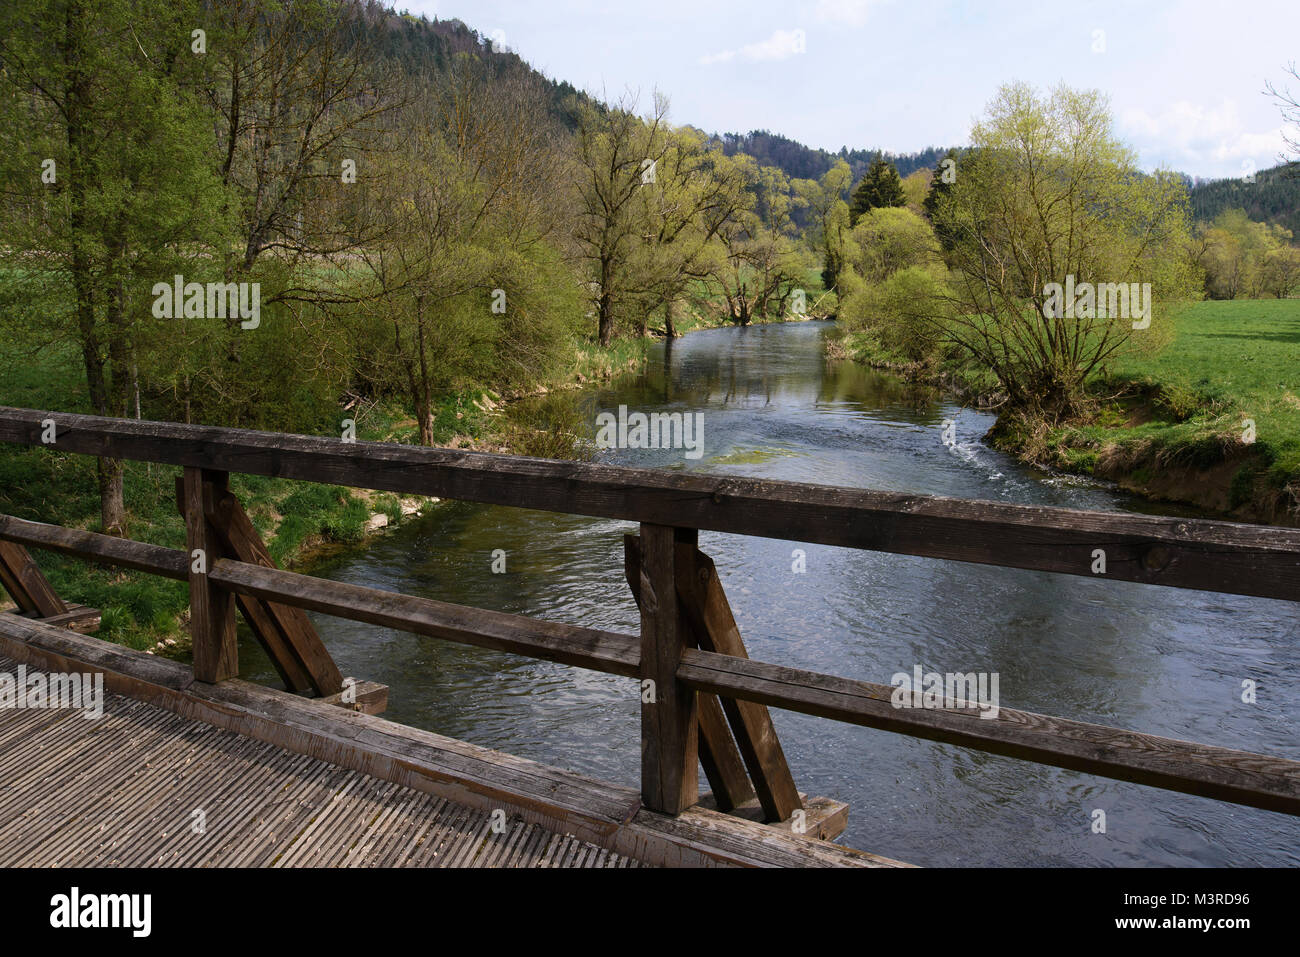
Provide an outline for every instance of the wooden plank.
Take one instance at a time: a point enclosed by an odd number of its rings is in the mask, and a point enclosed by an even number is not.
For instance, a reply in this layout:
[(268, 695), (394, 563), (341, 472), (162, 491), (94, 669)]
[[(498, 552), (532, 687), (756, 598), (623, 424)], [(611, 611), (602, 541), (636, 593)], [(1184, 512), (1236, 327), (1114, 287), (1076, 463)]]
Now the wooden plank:
[(29, 521), (6, 515), (0, 515), (0, 539), (47, 549), (112, 566), (130, 568), (181, 581), (188, 581), (190, 563), (185, 552), (122, 538)]
[[(700, 761), (718, 804), (723, 811), (728, 811), (755, 798), (754, 790), (749, 781), (744, 763), (730, 732), (719, 699), (713, 695), (697, 695), (697, 702), (699, 711), (698, 744)], [(638, 536), (628, 534), (624, 538), (624, 570), (629, 587), (639, 608), (641, 603), (641, 581), (640, 546)]]
[[(757, 796), (770, 822), (788, 820), (802, 805), (778, 737), (766, 707), (753, 702), (724, 697), (721, 701)], [(712, 560), (692, 545), (677, 545), (677, 588), (686, 615), (699, 639), (699, 647), (705, 650), (746, 659), (747, 653)]]
[(1300, 601), (1300, 530), (1225, 522), (1005, 504), (684, 472), (671, 472), (375, 443), (0, 407), (0, 440), (40, 447), (41, 420), (54, 419), (59, 431), (59, 450), (528, 508), (1054, 572), (1093, 577), (1094, 550), (1106, 552), (1106, 578)]
[(750, 800), (756, 800), (754, 789), (747, 776), (744, 763), (729, 730), (726, 717), (719, 699), (714, 695), (702, 694), (697, 696), (699, 731), (699, 757), (710, 785), (717, 796), (716, 801), (720, 810), (728, 812)]
[(672, 527), (643, 524), (640, 533), (642, 727), (642, 803), (652, 810), (674, 815), (695, 804), (698, 798), (698, 711), (695, 692), (680, 685), (675, 674), (688, 641), (675, 586), (676, 543), (679, 536)]
[(821, 840), (834, 840), (847, 828), (849, 805), (845, 802), (825, 797), (809, 797), (800, 791), (802, 817), (772, 823), (766, 822), (766, 813), (756, 798), (730, 810), (719, 807), (716, 797), (711, 793), (702, 795), (698, 806), (740, 816), (752, 821)]
[(197, 680), (212, 683), (235, 677), (238, 673), (234, 595), (230, 592), (216, 586), (209, 577), (211, 569), (221, 556), (221, 547), (207, 520), (204, 498), (224, 490), (226, 474), (188, 467), (183, 474), (187, 551), (191, 563), (188, 572), (194, 676)]
[(13, 601), (20, 613), (39, 616), (39, 612), (35, 609), (35, 604), (22, 585), (20, 581), (4, 561), (0, 561), (0, 585)]
[(891, 700), (895, 687), (862, 682), (692, 649), (684, 651), (677, 677), (696, 690), (745, 699), (808, 714), (1132, 782), (1290, 814), (1300, 814), (1300, 762), (1209, 745), (1188, 742), (1000, 707), (996, 718), (983, 718), (980, 708), (956, 701), (954, 708), (936, 709), (894, 707)]
[(275, 600), (306, 609), (452, 641), (628, 677), (640, 677), (638, 637), (425, 599), (223, 559), (209, 573), (213, 581), (232, 591)]
[[(345, 690), (331, 696), (320, 698), (322, 702), (369, 714), (380, 714), (386, 710), (390, 687), (373, 681), (356, 681), (350, 694)], [(344, 699), (351, 697), (351, 702)]]
[(0, 653), (48, 670), (103, 672), (106, 691), (152, 702), (171, 711), (352, 770), (356, 770), (478, 809), (503, 809), (543, 828), (568, 834), (652, 864), (686, 866), (901, 866), (896, 862), (818, 841), (812, 841), (726, 815), (694, 808), (675, 818), (640, 810), (636, 791), (402, 725), (234, 679), (214, 685), (195, 682), (185, 665), (14, 616), (0, 615)]
[(30, 555), (22, 546), (6, 541), (0, 541), (0, 564), (4, 569), (3, 583), (21, 609), (35, 611), (43, 618), (66, 613), (67, 607), (55, 592)]
[(67, 613), (39, 619), (44, 623), (64, 627), (84, 634), (97, 631), (102, 619), (101, 612), (97, 609), (79, 605), (69, 606)]
[[(342, 675), (313, 625), (301, 609), (274, 602), (267, 602), (265, 607), (284, 639), (309, 676), (313, 688), (322, 696), (334, 695), (342, 690)], [(219, 496), (209, 519), (231, 549), (230, 557), (272, 569), (276, 566), (260, 536), (235, 496), (229, 492)]]

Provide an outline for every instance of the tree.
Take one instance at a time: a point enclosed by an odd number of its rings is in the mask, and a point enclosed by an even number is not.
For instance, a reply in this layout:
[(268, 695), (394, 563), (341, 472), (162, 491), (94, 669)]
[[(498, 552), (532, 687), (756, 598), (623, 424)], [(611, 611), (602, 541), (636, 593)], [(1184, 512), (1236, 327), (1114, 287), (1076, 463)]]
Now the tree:
[[(668, 144), (653, 178), (638, 190), (636, 219), (644, 225), (629, 266), (631, 277), (628, 290), (640, 336), (646, 335), (649, 315), (660, 308), (664, 309), (666, 336), (676, 338), (672, 316), (672, 305), (685, 294), (690, 283), (709, 275), (709, 247), (725, 223), (754, 203), (747, 191), (747, 170), (754, 165), (750, 157), (727, 158), (718, 145), (712, 145), (697, 131), (684, 128), (665, 132)], [(788, 182), (779, 170), (769, 169), (762, 171), (773, 186), (759, 195), (771, 215), (788, 222)]]
[[(1055, 423), (1084, 409), (1084, 382), (1102, 363), (1125, 348), (1155, 348), (1168, 334), (1168, 315), (1176, 303), (1197, 297), (1197, 275), (1184, 252), (1189, 235), (1186, 188), (1180, 177), (1164, 172), (1142, 174), (1133, 153), (1114, 138), (1108, 102), (1100, 93), (1059, 87), (1046, 97), (1022, 83), (1003, 86), (971, 133), (974, 151), (964, 158), (950, 193), (937, 204), (936, 224), (955, 239), (948, 263), (955, 273), (945, 315), (935, 315), (935, 331), (997, 377), (1012, 408)], [(1073, 290), (1076, 301), (1062, 302), (1065, 289)]]
[[(1300, 163), (1300, 95), (1293, 93), (1289, 87), (1279, 87), (1271, 81), (1266, 81), (1266, 90), (1275, 99), (1284, 119), (1293, 130), (1284, 137), (1285, 144), (1291, 153), (1292, 167)], [(1300, 81), (1300, 70), (1293, 61), (1286, 72), (1292, 77)]]
[(618, 318), (632, 319), (636, 287), (630, 267), (640, 237), (645, 235), (647, 224), (636, 215), (645, 208), (637, 202), (640, 189), (654, 184), (669, 144), (665, 133), (668, 105), (666, 99), (656, 93), (650, 113), (645, 119), (636, 114), (636, 97), (626, 97), (608, 108), (585, 103), (578, 108), (578, 124), (575, 133), (575, 161), (578, 172), (579, 213), (575, 237), (590, 280), (599, 341), (603, 347), (611, 343)]
[[(1253, 222), (1242, 209), (1228, 209), (1220, 213), (1209, 226), (1202, 228), (1197, 260), (1198, 264), (1205, 272), (1205, 293), (1214, 299), (1256, 298), (1266, 291), (1265, 265), (1275, 254), (1287, 247), (1292, 233), (1279, 225)], [(1284, 257), (1276, 260), (1270, 278), (1274, 286), (1284, 274)]]
[(939, 262), (939, 248), (930, 224), (922, 217), (905, 207), (884, 207), (871, 210), (861, 217), (851, 233), (858, 252), (852, 264), (859, 275), (869, 283), (880, 283), (896, 271), (913, 266), (932, 266)]
[(872, 163), (865, 175), (854, 191), (850, 208), (850, 226), (856, 225), (857, 220), (868, 211), (879, 208), (905, 206), (908, 199), (897, 171), (893, 164), (882, 158), (877, 158)]
[(545, 123), (544, 96), (535, 80), (493, 81), (481, 61), (461, 53), (444, 82), (426, 88), (394, 118), (394, 129), (402, 131), (401, 148), (378, 159), (379, 174), (363, 184), (378, 235), (349, 261), (347, 276), (361, 305), (352, 348), (370, 377), (402, 393), (415, 410), (421, 444), (433, 444), (435, 397), (491, 380), (518, 385), (537, 380), (572, 332), (571, 318), (578, 315), (576, 287), (550, 240), (557, 227), (552, 176), (564, 161)]
[(1261, 285), (1264, 291), (1278, 298), (1288, 298), (1300, 291), (1300, 249), (1287, 245), (1272, 250), (1267, 253), (1262, 266), (1261, 275)]
[(799, 202), (808, 209), (810, 221), (805, 233), (805, 239), (811, 247), (819, 252), (823, 264), (822, 281), (827, 290), (837, 288), (840, 273), (849, 255), (850, 231), (850, 209), (844, 198), (850, 185), (852, 174), (847, 162), (839, 159), (819, 180), (803, 179), (795, 180), (792, 185)]
[(953, 238), (941, 227), (937, 213), (941, 200), (951, 191), (951, 186), (957, 179), (959, 160), (958, 153), (950, 148), (934, 170), (930, 180), (930, 186), (923, 203), (923, 211), (933, 226), (941, 246), (949, 252), (953, 246)]
[[(135, 0), (105, 0), (91, 4), (28, 0), (6, 4), (0, 18), (0, 127), (5, 133), (0, 159), (10, 198), (27, 212), (11, 213), (4, 250), (10, 297), (31, 309), (25, 334), (46, 343), (66, 337), (78, 343), (91, 407), (96, 414), (123, 418), (138, 387), (140, 363), (153, 338), (152, 285), (182, 271), (188, 280), (210, 272), (223, 241), (222, 214), (225, 196), (206, 153), (211, 135), (194, 93), (194, 58), (188, 46), (192, 24), (199, 21), (197, 7), (183, 0), (161, 8)], [(102, 528), (108, 534), (126, 534), (122, 461), (101, 457), (96, 463)]]

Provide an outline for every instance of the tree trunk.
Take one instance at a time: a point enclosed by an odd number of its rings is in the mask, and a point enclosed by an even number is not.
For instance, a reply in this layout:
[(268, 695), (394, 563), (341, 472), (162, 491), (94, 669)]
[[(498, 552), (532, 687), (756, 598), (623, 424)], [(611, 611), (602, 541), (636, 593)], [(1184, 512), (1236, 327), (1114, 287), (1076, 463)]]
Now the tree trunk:
[(678, 334), (675, 328), (673, 316), (675, 300), (671, 300), (665, 304), (665, 330), (666, 338), (670, 340), (675, 339)]

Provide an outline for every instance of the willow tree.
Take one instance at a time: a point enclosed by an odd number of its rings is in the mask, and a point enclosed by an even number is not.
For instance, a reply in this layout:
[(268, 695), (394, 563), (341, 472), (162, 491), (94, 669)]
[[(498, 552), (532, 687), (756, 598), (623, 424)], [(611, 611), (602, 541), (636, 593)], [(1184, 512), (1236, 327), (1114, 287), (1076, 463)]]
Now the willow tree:
[(1169, 337), (1170, 309), (1197, 296), (1197, 277), (1184, 252), (1189, 233), (1186, 189), (1180, 178), (1170, 172), (1142, 173), (1132, 152), (1114, 137), (1108, 101), (1101, 93), (1060, 87), (1045, 96), (1025, 84), (1004, 85), (971, 132), (972, 149), (958, 166), (956, 180), (935, 206), (935, 226), (953, 240), (947, 263), (955, 273), (948, 298), (935, 313), (942, 335), (997, 377), (1012, 407), (1056, 422), (1081, 410), (1088, 377), (1122, 350), (1155, 348)]

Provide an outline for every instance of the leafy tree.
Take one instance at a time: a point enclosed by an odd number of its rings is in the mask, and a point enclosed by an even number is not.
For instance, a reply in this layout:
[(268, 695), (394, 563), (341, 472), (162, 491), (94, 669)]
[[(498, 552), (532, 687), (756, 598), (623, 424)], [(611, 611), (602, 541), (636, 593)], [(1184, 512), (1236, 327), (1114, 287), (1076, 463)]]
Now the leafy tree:
[(939, 262), (939, 248), (930, 224), (923, 217), (904, 207), (882, 207), (870, 211), (860, 218), (851, 234), (858, 253), (852, 263), (861, 277), (869, 283), (881, 282), (896, 271), (913, 266), (934, 265)]
[(805, 239), (811, 247), (819, 252), (823, 265), (821, 277), (825, 288), (829, 290), (837, 288), (841, 272), (850, 254), (850, 209), (844, 199), (850, 185), (852, 175), (848, 163), (840, 160), (818, 180), (802, 179), (792, 183), (797, 199), (808, 211), (810, 221), (805, 232)]
[[(1114, 138), (1108, 103), (1100, 93), (1059, 87), (1046, 97), (1022, 83), (1003, 87), (972, 130), (973, 153), (964, 158), (950, 194), (938, 204), (936, 225), (949, 231), (955, 242), (948, 261), (955, 274), (947, 308), (933, 318), (940, 334), (997, 377), (1013, 408), (1055, 422), (1082, 411), (1085, 380), (1108, 358), (1127, 348), (1155, 348), (1168, 334), (1168, 315), (1177, 302), (1196, 298), (1198, 277), (1183, 252), (1189, 236), (1186, 189), (1182, 179), (1169, 173), (1142, 174), (1132, 153)], [(1148, 316), (1139, 301), (1118, 316), (1096, 306), (1099, 298), (1063, 309), (1058, 285), (1119, 284), (1149, 284)]]
[(951, 252), (953, 246), (953, 238), (939, 223), (938, 208), (944, 197), (950, 192), (952, 184), (956, 181), (959, 163), (959, 157), (956, 150), (949, 149), (933, 172), (928, 190), (923, 203), (923, 209), (925, 214), (935, 228), (937, 238), (944, 249)]
[[(197, 6), (185, 0), (161, 8), (138, 0), (104, 0), (91, 4), (50, 0), (14, 0), (0, 10), (0, 164), (11, 209), (4, 248), (6, 297), (27, 311), (8, 320), (26, 323), (24, 334), (37, 345), (68, 338), (79, 345), (90, 407), (97, 414), (123, 418), (138, 395), (142, 356), (157, 335), (176, 335), (171, 319), (161, 330), (152, 315), (152, 286), (181, 272), (189, 279), (210, 278), (225, 234), (221, 227), (225, 195), (207, 154), (210, 127), (195, 95), (195, 57), (189, 48), (192, 25), (199, 21)], [(109, 534), (126, 533), (122, 461), (100, 457), (97, 466), (102, 528)]]

